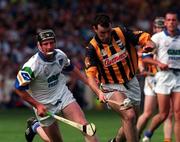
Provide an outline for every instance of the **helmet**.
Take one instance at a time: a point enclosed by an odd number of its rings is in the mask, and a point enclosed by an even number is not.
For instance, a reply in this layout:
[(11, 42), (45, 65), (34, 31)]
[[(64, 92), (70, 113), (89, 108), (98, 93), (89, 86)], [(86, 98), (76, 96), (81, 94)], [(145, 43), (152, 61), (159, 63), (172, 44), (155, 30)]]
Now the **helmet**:
[(48, 29), (44, 30), (40, 30), (42, 31), (38, 32), (37, 37), (38, 44), (38, 48), (40, 51), (42, 53), (46, 55), (51, 55), (55, 52), (53, 51), (55, 50), (47, 51), (47, 49), (43, 49), (40, 44), (41, 43), (44, 41), (49, 40), (54, 40), (55, 43), (55, 33), (52, 31), (54, 30)]
[(164, 28), (165, 27), (164, 22), (165, 21), (164, 17), (159, 17), (155, 18), (154, 22), (154, 26), (160, 28)]
[(41, 42), (46, 40), (53, 39), (55, 42), (55, 33), (52, 31), (54, 30), (48, 29), (44, 30), (40, 30), (42, 31), (38, 32), (37, 37), (37, 41), (41, 43)]

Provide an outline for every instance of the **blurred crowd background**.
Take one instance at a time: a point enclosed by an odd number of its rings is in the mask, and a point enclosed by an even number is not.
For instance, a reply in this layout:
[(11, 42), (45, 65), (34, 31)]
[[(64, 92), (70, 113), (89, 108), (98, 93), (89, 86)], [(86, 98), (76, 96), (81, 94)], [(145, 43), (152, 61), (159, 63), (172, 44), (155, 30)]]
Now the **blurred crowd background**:
[[(39, 29), (52, 28), (55, 32), (57, 36), (57, 48), (63, 50), (79, 69), (84, 70), (84, 65), (83, 60), (85, 53), (85, 46), (93, 34), (91, 27), (91, 21), (97, 13), (108, 13), (112, 19), (114, 25), (118, 25), (122, 23), (129, 28), (139, 30), (144, 30), (152, 33), (152, 23), (154, 18), (158, 16), (163, 16), (167, 9), (172, 8), (177, 11), (179, 18), (180, 16), (180, 3), (176, 0), (0, 0), (0, 109), (5, 108), (20, 107), (24, 106), (24, 102), (21, 101), (13, 91), (13, 84), (18, 70), (37, 50), (35, 36)], [(74, 77), (68, 77), (69, 81), (68, 84), (82, 108), (93, 108), (94, 100), (89, 99), (90, 90), (86, 87)], [(95, 98), (95, 104), (98, 106)]]

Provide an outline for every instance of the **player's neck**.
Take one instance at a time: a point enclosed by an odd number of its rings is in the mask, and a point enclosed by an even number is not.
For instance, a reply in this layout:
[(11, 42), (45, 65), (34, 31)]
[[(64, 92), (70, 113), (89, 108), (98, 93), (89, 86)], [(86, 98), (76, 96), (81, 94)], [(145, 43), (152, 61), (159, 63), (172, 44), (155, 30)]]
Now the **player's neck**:
[(51, 55), (46, 55), (41, 52), (39, 52), (39, 57), (40, 55), (41, 59), (47, 62), (49, 62), (54, 61), (55, 55), (55, 53), (54, 53)]
[(168, 30), (168, 32), (169, 36), (173, 37), (179, 34), (180, 34), (178, 30)]

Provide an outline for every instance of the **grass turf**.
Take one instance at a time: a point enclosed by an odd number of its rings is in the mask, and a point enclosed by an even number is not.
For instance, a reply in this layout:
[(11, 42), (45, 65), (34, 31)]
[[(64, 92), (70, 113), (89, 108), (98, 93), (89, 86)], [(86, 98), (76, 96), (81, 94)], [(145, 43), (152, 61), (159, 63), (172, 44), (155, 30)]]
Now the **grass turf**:
[[(19, 109), (1, 110), (0, 111), (0, 142), (25, 142), (24, 133), (24, 132), (26, 125), (26, 119), (33, 115), (33, 111), (32, 113), (29, 109), (23, 108), (17, 108)], [(92, 111), (85, 111), (86, 116), (88, 120), (89, 121), (95, 123), (97, 128), (97, 134), (101, 142), (107, 142), (110, 138), (114, 137), (120, 125), (119, 119), (118, 115), (110, 110), (106, 110), (98, 111), (90, 110)], [(65, 142), (82, 142), (84, 141), (82, 136), (80, 132), (74, 128), (66, 124), (64, 124), (60, 122), (59, 124), (62, 132), (63, 138)], [(162, 125), (154, 134), (152, 140), (152, 142), (163, 142), (163, 136)], [(36, 135), (34, 142), (41, 142), (40, 138)]]

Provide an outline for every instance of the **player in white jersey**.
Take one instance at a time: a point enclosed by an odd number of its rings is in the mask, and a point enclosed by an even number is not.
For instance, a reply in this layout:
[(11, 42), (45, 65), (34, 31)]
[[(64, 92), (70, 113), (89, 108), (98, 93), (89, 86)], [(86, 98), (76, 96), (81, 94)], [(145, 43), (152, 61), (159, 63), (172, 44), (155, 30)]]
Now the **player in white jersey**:
[[(35, 113), (37, 118), (50, 140), (54, 142), (61, 142), (63, 141), (60, 133), (59, 132), (58, 125), (54, 118), (50, 117), (46, 117), (46, 113), (49, 111), (56, 114), (62, 113), (63, 116), (68, 119), (82, 124), (84, 125), (88, 124), (87, 120), (86, 120), (83, 112), (66, 85), (66, 81), (65, 77), (61, 71), (71, 72), (74, 76), (75, 75), (81, 80), (85, 83), (88, 84), (88, 83), (84, 75), (82, 75), (78, 69), (73, 65), (67, 57), (65, 53), (58, 49), (55, 49), (56, 45), (56, 41), (54, 32), (50, 29), (46, 29), (39, 32), (37, 36), (37, 44), (39, 51), (26, 62), (18, 73), (15, 84), (16, 91), (19, 96), (30, 104), (34, 107)], [(86, 142), (98, 142), (96, 136), (89, 136), (84, 134)], [(45, 117), (42, 119), (40, 118)]]
[[(154, 76), (157, 71), (157, 68), (153, 65), (149, 64), (145, 64), (147, 63), (143, 60), (147, 60), (147, 58), (152, 57), (149, 59), (153, 59), (154, 58), (153, 53), (139, 53), (140, 58), (139, 62), (142, 61), (141, 63), (142, 64), (142, 68), (141, 70), (142, 74), (145, 74), (144, 91), (144, 107), (143, 112), (139, 117), (137, 123), (137, 128), (140, 136), (148, 121), (151, 117), (152, 116), (155, 109), (157, 105), (156, 94), (154, 91), (155, 82), (155, 78)], [(156, 17), (153, 23), (153, 32), (156, 33), (161, 32), (164, 28), (164, 17)], [(142, 57), (142, 60), (141, 59)]]
[(152, 36), (152, 39), (155, 43), (157, 47), (157, 59), (153, 61), (152, 62), (160, 67), (161, 71), (160, 71), (155, 75), (156, 83), (155, 87), (155, 91), (157, 94), (158, 103), (159, 107), (159, 113), (153, 117), (152, 121), (149, 126), (147, 131), (145, 132), (145, 136), (143, 139), (144, 142), (149, 142), (152, 135), (155, 130), (167, 117), (169, 112), (170, 104), (170, 96), (172, 97), (174, 117), (175, 117), (174, 131), (176, 142), (180, 142), (180, 137), (179, 133), (180, 129), (180, 104), (179, 106), (180, 100), (180, 32), (177, 27), (178, 25), (178, 18), (176, 13), (172, 11), (170, 11), (166, 13), (165, 18), (165, 23), (166, 29), (163, 31)]

